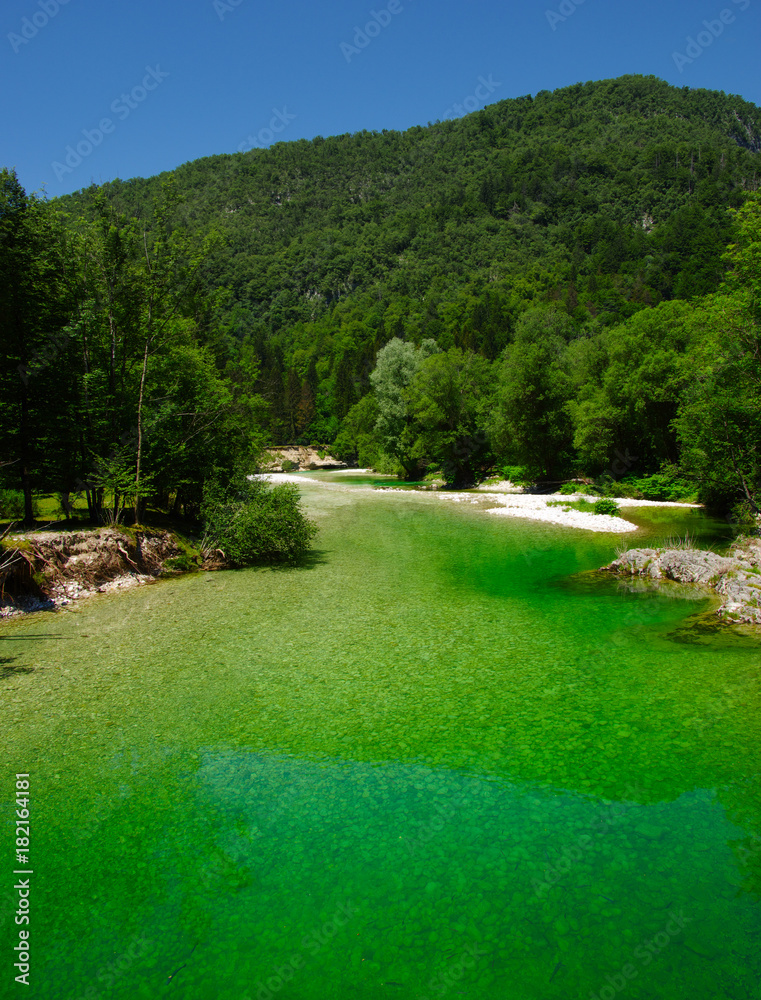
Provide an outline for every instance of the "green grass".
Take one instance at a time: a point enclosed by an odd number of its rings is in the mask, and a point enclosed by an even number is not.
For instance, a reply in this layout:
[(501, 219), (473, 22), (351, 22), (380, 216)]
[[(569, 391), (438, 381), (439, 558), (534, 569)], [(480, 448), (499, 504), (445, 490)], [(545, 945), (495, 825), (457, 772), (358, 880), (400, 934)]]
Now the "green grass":
[(595, 513), (595, 504), (584, 499), (580, 499), (575, 501), (547, 501), (547, 507), (560, 507), (564, 509), (574, 509), (586, 513)]
[(584, 513), (588, 513), (601, 514), (615, 516), (619, 515), (619, 509), (612, 499), (608, 498), (598, 498), (594, 503), (583, 498), (575, 501), (547, 501), (547, 507), (560, 507), (565, 510), (570, 509), (574, 509)]

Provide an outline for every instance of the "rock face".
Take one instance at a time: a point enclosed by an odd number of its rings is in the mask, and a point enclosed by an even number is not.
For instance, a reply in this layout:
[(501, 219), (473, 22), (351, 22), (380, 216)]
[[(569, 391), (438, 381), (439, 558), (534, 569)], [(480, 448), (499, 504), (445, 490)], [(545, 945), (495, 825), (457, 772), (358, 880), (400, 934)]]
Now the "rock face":
[(702, 586), (719, 594), (724, 600), (716, 613), (725, 621), (738, 623), (761, 624), (761, 538), (739, 540), (732, 548), (728, 556), (723, 557), (709, 551), (693, 549), (630, 549), (600, 571), (626, 576), (636, 576), (659, 580), (668, 580)]
[[(270, 472), (282, 472), (302, 470), (333, 469), (345, 469), (349, 467), (323, 451), (322, 457), (315, 448), (300, 446), (281, 446), (283, 447), (266, 449), (267, 453), (270, 457), (270, 462), (263, 465), (263, 471)], [(283, 462), (291, 464), (283, 469)]]
[(174, 536), (169, 531), (151, 530), (127, 532), (112, 527), (98, 530), (53, 533), (32, 532), (8, 539), (4, 563), (0, 570), (0, 616), (7, 616), (21, 610), (36, 610), (66, 604), (73, 599), (93, 593), (125, 588), (149, 581), (168, 571), (167, 561), (181, 557), (185, 554)]

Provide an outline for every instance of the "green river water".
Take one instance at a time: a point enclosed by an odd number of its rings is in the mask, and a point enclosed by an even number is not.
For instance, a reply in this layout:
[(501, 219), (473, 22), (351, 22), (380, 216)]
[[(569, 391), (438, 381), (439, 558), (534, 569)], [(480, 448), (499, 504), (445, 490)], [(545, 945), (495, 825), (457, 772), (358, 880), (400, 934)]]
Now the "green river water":
[[(0, 627), (4, 762), (1, 996), (52, 1000), (166, 998), (189, 1000), (432, 1000), (437, 997), (501, 1000), (672, 998), (723, 1000), (761, 997), (761, 708), (758, 637), (711, 624), (712, 600), (632, 588), (586, 573), (611, 559), (622, 538), (485, 515), (480, 506), (423, 494), (386, 494), (304, 485), (305, 502), (320, 526), (315, 553), (306, 568), (192, 575), (6, 623)], [(16, 772), (30, 773), (30, 987), (15, 984), (14, 783)], [(637, 545), (688, 530), (704, 541), (718, 542), (721, 528), (696, 511), (636, 510)]]

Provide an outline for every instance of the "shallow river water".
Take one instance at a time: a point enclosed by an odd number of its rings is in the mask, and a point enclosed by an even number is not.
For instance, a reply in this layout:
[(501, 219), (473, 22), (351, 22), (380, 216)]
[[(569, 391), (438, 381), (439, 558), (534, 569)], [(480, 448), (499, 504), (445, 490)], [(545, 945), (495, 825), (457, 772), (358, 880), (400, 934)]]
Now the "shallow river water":
[[(305, 502), (321, 528), (307, 568), (193, 575), (3, 624), (0, 630), (0, 690), (3, 702), (3, 950), (0, 995), (48, 1000), (175, 997), (184, 1000), (434, 1000), (572, 1000), (601, 997), (737, 1000), (761, 996), (761, 707), (759, 638), (712, 624), (710, 599), (628, 588), (587, 572), (612, 559), (622, 538), (488, 516), (476, 504), (451, 504), (428, 494), (382, 494), (304, 485)], [(11, 948), (16, 942), (12, 787), (15, 773), (30, 773), (30, 988), (13, 983)], [(636, 544), (690, 531), (704, 541), (718, 541), (721, 527), (697, 512), (626, 511), (643, 528)]]

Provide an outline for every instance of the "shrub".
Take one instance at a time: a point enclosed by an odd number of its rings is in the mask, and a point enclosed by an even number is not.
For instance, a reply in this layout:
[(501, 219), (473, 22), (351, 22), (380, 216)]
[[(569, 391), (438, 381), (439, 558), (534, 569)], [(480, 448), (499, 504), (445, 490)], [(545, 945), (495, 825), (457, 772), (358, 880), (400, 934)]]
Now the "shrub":
[(612, 498), (606, 497), (601, 497), (594, 502), (594, 514), (612, 515), (614, 516), (619, 514), (619, 507)]
[(595, 506), (587, 500), (583, 498), (575, 501), (564, 501), (560, 500), (552, 501), (547, 501), (547, 507), (559, 507), (566, 511), (574, 509), (583, 513), (595, 513)]
[(281, 467), (284, 472), (290, 472), (298, 469), (298, 464), (288, 459), (284, 459), (281, 463)]
[(576, 493), (578, 489), (578, 484), (572, 483), (564, 483), (560, 488), (559, 493), (562, 495), (571, 495)]
[(246, 480), (229, 491), (217, 483), (209, 484), (205, 490), (202, 510), (206, 531), (204, 542), (204, 549), (219, 548), (233, 567), (262, 563), (293, 563), (301, 559), (309, 549), (318, 527), (302, 512), (299, 488), (294, 484), (284, 483), (273, 487), (262, 479)]
[(518, 486), (527, 486), (531, 484), (533, 480), (529, 472), (525, 467), (516, 465), (506, 465), (501, 468), (500, 473), (502, 479), (507, 480)]
[(696, 488), (694, 483), (681, 477), (672, 468), (666, 468), (660, 472), (647, 476), (636, 477), (628, 476), (619, 481), (617, 488), (618, 495), (626, 497), (656, 501), (679, 502), (696, 502)]
[(24, 516), (24, 497), (22, 492), (18, 490), (2, 489), (0, 492), (0, 518), (11, 520), (21, 520)]
[[(0, 519), (6, 520), (19, 521), (24, 519), (24, 496), (22, 491), (13, 489), (0, 489)], [(32, 505), (34, 517), (37, 518), (40, 513), (40, 507), (37, 498), (33, 496), (33, 501)]]
[(730, 521), (740, 534), (752, 535), (759, 534), (761, 527), (761, 523), (759, 517), (752, 508), (747, 499), (739, 503), (735, 504), (731, 511)]

